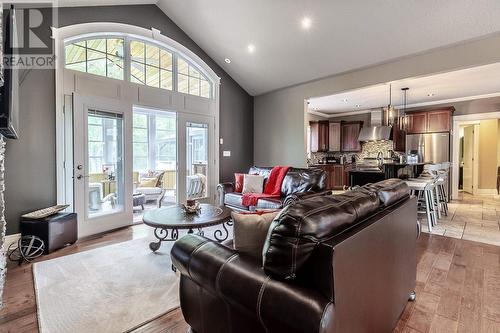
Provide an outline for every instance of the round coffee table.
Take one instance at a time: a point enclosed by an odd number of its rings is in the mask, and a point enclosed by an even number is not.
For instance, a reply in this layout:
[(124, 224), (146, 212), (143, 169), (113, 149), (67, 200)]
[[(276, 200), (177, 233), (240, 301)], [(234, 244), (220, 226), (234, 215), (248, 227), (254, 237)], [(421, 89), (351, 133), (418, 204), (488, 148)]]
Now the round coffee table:
[(231, 215), (231, 209), (224, 207), (220, 207), (209, 204), (201, 204), (199, 212), (191, 214), (187, 212), (179, 205), (164, 207), (146, 211), (143, 216), (143, 223), (154, 228), (154, 234), (158, 241), (149, 243), (149, 247), (153, 252), (159, 249), (163, 241), (174, 241), (178, 239), (180, 229), (187, 229), (189, 233), (193, 233), (194, 228), (198, 230), (198, 234), (203, 235), (203, 228), (216, 225), (221, 225), (222, 229), (216, 230), (213, 235), (217, 241), (222, 242), (228, 238), (229, 232), (226, 226), (232, 226)]

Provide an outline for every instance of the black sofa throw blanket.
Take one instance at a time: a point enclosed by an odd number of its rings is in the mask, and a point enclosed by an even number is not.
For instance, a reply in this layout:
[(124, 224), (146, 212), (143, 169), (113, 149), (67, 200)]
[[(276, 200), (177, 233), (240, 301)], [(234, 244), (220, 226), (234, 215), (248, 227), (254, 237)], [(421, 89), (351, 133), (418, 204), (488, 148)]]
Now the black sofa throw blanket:
[(271, 223), (263, 250), (263, 266), (266, 272), (276, 278), (285, 280), (294, 279), (297, 273), (311, 255), (316, 245), (329, 239), (348, 229), (361, 220), (376, 212), (381, 204), (386, 206), (401, 199), (409, 194), (408, 188), (402, 180), (392, 179), (374, 184), (338, 195), (317, 197), (301, 201), (287, 206), (277, 218)]

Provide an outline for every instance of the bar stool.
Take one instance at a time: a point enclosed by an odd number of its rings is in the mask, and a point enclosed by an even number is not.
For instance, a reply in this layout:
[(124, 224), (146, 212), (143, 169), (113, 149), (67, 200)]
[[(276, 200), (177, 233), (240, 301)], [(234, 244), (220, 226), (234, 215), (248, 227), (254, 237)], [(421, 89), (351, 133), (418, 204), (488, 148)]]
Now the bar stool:
[(415, 178), (406, 181), (412, 195), (416, 195), (418, 200), (417, 213), (422, 213), (426, 214), (428, 223), (429, 232), (431, 232), (433, 227), (437, 222), (437, 218), (436, 214), (434, 194), (435, 188), (435, 181), (432, 179), (419, 178)]
[(438, 208), (438, 217), (441, 218), (442, 217), (441, 213), (448, 217), (448, 200), (445, 185), (447, 181), (448, 177), (449, 169), (449, 161), (441, 164), (429, 164), (424, 166), (424, 173), (418, 178), (433, 178), (436, 183), (435, 192), (435, 196), (436, 204)]

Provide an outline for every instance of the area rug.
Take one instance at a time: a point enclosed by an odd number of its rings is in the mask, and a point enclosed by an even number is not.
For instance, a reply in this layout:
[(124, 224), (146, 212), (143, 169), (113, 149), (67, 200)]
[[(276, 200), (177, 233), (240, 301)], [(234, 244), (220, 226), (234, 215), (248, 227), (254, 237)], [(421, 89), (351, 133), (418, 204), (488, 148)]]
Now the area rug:
[(93, 332), (125, 332), (151, 320), (179, 306), (179, 277), (171, 270), (170, 251), (172, 244), (164, 243), (157, 253), (152, 253), (148, 246), (150, 240), (146, 238), (121, 243), (37, 263), (33, 265), (39, 328), (41, 333)]

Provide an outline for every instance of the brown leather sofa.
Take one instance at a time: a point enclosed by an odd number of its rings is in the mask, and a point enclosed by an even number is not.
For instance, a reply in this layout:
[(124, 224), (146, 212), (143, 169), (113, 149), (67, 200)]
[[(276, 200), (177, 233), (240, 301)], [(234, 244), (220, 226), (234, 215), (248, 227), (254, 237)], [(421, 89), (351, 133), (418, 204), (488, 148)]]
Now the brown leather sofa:
[[(246, 211), (258, 209), (279, 209), (294, 201), (308, 197), (325, 191), (326, 185), (326, 174), (323, 170), (316, 168), (290, 168), (285, 177), (282, 183), (280, 197), (279, 199), (265, 198), (259, 199), (256, 207), (247, 207), (242, 205), (242, 194), (234, 192), (234, 183), (228, 182), (219, 184), (217, 188), (220, 207), (224, 205), (236, 211)], [(258, 174), (264, 176), (264, 182), (266, 182), (270, 174), (272, 167), (255, 167), (250, 167), (249, 174)]]
[(416, 199), (409, 196), (408, 186), (399, 180), (391, 179), (334, 196), (328, 195), (300, 201), (286, 207), (271, 224), (264, 248), (262, 261), (241, 255), (229, 245), (223, 245), (200, 236), (188, 235), (175, 242), (171, 254), (173, 264), (181, 272), (180, 293), (182, 313), (193, 332), (356, 332), (392, 332), (416, 284)]

